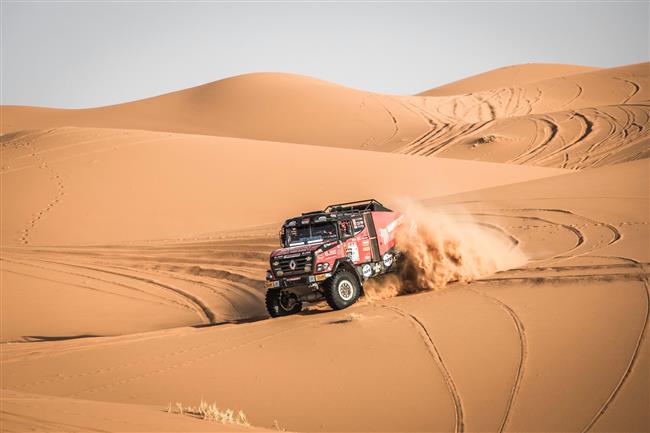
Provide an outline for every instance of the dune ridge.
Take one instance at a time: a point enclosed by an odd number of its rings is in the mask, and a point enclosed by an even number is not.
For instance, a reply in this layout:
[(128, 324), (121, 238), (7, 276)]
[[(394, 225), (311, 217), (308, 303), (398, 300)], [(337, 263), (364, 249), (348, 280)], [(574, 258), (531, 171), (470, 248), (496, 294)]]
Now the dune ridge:
[(600, 68), (576, 65), (536, 63), (529, 63), (502, 67), (475, 75), (418, 93), (417, 96), (451, 96), (470, 93), (487, 90), (493, 88), (512, 87), (544, 80), (598, 70)]

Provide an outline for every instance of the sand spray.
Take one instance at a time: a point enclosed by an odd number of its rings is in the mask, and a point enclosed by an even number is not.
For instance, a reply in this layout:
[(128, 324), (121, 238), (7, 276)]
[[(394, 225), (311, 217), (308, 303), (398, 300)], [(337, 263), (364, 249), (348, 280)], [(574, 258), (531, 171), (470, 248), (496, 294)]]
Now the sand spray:
[(400, 207), (403, 217), (403, 222), (396, 230), (395, 234), (397, 247), (402, 253), (398, 272), (367, 281), (364, 287), (366, 301), (378, 300), (404, 294), (427, 290), (441, 290), (451, 282), (466, 282), (498, 272), (524, 265), (527, 260), (514, 239), (496, 227), (474, 221), (470, 214), (459, 209), (440, 211), (427, 209), (415, 203), (405, 201)]

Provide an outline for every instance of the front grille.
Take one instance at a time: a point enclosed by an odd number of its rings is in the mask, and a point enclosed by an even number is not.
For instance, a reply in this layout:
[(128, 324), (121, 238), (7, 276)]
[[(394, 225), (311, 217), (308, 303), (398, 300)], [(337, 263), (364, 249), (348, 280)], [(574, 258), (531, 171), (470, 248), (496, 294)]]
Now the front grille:
[[(275, 274), (280, 270), (284, 272), (283, 276), (290, 276), (297, 275), (305, 273), (304, 269), (307, 264), (312, 262), (307, 260), (310, 256), (308, 253), (307, 255), (297, 256), (299, 257), (275, 258), (271, 262), (279, 262), (278, 265), (272, 266)], [(292, 261), (296, 264), (293, 270), (291, 264)]]

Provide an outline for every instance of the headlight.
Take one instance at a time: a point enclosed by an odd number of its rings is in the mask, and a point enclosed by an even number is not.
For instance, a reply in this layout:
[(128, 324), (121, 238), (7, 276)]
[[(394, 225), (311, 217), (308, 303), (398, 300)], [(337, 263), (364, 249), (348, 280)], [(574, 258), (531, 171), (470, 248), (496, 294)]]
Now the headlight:
[(266, 279), (267, 281), (271, 281), (273, 278), (273, 276), (270, 270), (268, 271), (267, 271), (266, 275)]
[(285, 273), (282, 270), (278, 270), (276, 273), (277, 276), (280, 277)]
[(311, 265), (307, 264), (306, 266), (305, 264), (304, 271), (307, 272), (311, 271)]
[(316, 271), (318, 272), (322, 272), (328, 270), (330, 265), (328, 264), (330, 263), (321, 263), (316, 266)]

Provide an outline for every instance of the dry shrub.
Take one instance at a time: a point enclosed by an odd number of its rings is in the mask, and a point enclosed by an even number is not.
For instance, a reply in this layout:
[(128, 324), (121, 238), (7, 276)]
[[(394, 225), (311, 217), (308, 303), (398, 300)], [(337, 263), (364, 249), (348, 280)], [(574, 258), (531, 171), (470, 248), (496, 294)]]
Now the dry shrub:
[[(176, 413), (194, 416), (206, 420), (220, 422), (223, 424), (234, 424), (246, 426), (250, 425), (244, 412), (240, 410), (235, 415), (235, 411), (231, 409), (226, 409), (222, 410), (218, 408), (216, 404), (209, 404), (202, 399), (198, 407), (189, 406), (185, 407), (180, 403), (176, 403)], [(173, 413), (171, 402), (168, 409), (168, 412)]]

